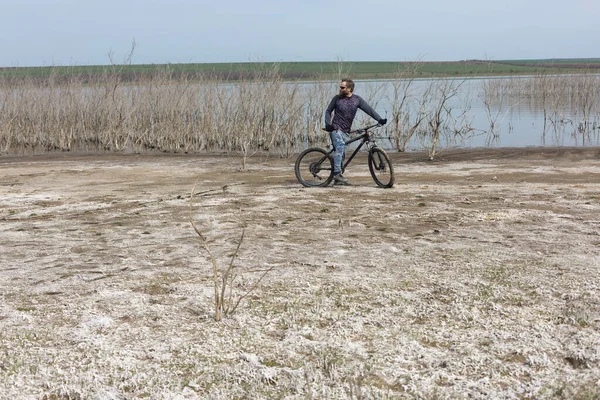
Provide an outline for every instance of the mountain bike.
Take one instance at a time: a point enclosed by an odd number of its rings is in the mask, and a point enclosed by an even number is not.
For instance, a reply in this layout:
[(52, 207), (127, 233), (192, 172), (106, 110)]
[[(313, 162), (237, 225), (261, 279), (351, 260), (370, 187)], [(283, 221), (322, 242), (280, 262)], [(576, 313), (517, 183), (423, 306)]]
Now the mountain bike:
[[(384, 188), (391, 188), (394, 183), (394, 176), (393, 167), (389, 158), (385, 151), (378, 147), (370, 130), (383, 126), (381, 124), (377, 124), (349, 132), (350, 135), (356, 134), (358, 135), (345, 142), (346, 146), (352, 143), (360, 141), (360, 143), (349, 158), (342, 165), (342, 174), (362, 147), (366, 145), (368, 152), (368, 165), (371, 176), (377, 185)], [(333, 149), (328, 151), (324, 149), (316, 147), (305, 149), (297, 158), (295, 164), (295, 174), (299, 182), (306, 187), (323, 187), (327, 186), (332, 182), (334, 173)]]

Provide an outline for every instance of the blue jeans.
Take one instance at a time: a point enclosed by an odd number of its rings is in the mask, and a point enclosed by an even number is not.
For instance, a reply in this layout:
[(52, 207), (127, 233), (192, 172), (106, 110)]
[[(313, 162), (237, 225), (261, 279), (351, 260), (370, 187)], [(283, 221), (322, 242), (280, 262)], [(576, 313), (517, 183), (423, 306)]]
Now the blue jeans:
[(340, 130), (335, 130), (330, 133), (330, 137), (334, 148), (334, 175), (342, 172), (342, 163), (345, 158), (345, 153), (346, 147), (345, 142), (350, 140), (350, 136), (346, 133)]

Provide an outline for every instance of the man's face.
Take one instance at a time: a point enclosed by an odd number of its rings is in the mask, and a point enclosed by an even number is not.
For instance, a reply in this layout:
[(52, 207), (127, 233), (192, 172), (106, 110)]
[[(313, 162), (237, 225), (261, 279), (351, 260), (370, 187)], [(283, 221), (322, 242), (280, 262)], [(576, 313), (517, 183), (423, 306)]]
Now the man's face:
[(351, 91), (350, 90), (347, 86), (347, 83), (344, 81), (342, 81), (339, 88), (339, 93), (340, 97), (347, 97), (351, 95)]

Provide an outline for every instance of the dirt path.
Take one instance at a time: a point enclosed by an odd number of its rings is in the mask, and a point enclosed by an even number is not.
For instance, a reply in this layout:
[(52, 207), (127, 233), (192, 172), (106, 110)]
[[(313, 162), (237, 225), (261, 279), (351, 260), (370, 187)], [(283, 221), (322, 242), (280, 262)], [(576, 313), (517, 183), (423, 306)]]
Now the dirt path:
[[(391, 190), (376, 189), (365, 166), (356, 164), (347, 174), (354, 186), (311, 189), (300, 187), (293, 175), (293, 159), (252, 158), (246, 171), (239, 172), (240, 159), (222, 156), (159, 155), (58, 155), (0, 157), (0, 398), (178, 398), (230, 398), (253, 393), (252, 398), (409, 398), (413, 397), (534, 398), (593, 398), (600, 395), (600, 149), (563, 149), (452, 150), (431, 164), (422, 154), (393, 154), (398, 183)], [(245, 236), (235, 263), (239, 272), (233, 295), (244, 293), (268, 268), (273, 268), (233, 315), (215, 323), (210, 262), (190, 224), (190, 192), (198, 181), (191, 211), (222, 267), (228, 264), (245, 226)]]

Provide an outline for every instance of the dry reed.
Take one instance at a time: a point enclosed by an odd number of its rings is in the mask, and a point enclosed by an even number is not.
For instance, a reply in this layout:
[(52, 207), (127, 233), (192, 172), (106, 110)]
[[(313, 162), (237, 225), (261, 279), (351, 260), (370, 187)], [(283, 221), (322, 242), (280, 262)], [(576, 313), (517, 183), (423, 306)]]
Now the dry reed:
[(193, 81), (184, 76), (173, 74), (167, 70), (160, 74), (141, 79), (132, 84), (124, 82), (120, 75), (108, 71), (91, 81), (86, 77), (73, 77), (67, 82), (51, 77), (43, 84), (33, 79), (5, 80), (0, 83), (0, 145), (3, 153), (59, 151), (101, 151), (228, 152), (239, 151), (246, 156), (257, 151), (276, 151), (287, 156), (305, 143), (323, 142), (326, 137), (320, 129), (324, 104), (332, 89), (331, 84), (320, 82), (316, 85), (306, 85), (296, 82), (283, 82), (277, 70), (266, 69), (259, 75), (254, 74), (253, 80), (243, 78), (231, 83), (208, 76)]
[[(248, 156), (261, 152), (287, 157), (309, 146), (330, 144), (328, 136), (322, 129), (324, 110), (336, 88), (335, 82), (319, 79), (309, 83), (284, 81), (276, 65), (259, 69), (247, 77), (237, 76), (233, 82), (222, 76), (186, 76), (167, 69), (149, 76), (125, 77), (114, 67), (107, 67), (104, 73), (94, 76), (60, 76), (53, 74), (45, 79), (4, 77), (0, 79), (0, 152), (13, 154), (54, 151), (187, 152), (234, 152), (243, 155), (242, 169)], [(387, 93), (382, 84), (369, 84), (362, 88), (362, 96), (390, 121), (385, 133), (398, 151), (406, 151), (409, 142), (419, 142), (426, 149), (434, 149), (444, 137), (448, 145), (465, 138), (474, 131), (466, 114), (471, 108), (470, 94), (455, 91), (452, 104), (443, 101), (449, 89), (448, 80), (431, 80), (425, 90), (415, 90), (413, 78), (406, 79), (403, 70), (391, 81), (392, 93)], [(479, 97), (487, 108), (490, 127), (479, 130), (497, 135), (496, 124), (500, 116), (490, 111), (507, 96), (542, 110), (549, 127), (573, 130), (573, 134), (589, 134), (600, 130), (600, 108), (597, 97), (600, 92), (600, 77), (592, 74), (484, 80)], [(458, 79), (452, 86), (461, 86)]]
[(537, 75), (533, 77), (504, 79), (487, 81), (485, 88), (485, 98), (489, 101), (497, 101), (506, 95), (510, 98), (528, 102), (533, 109), (542, 111), (544, 115), (544, 134), (548, 130), (559, 131), (570, 130), (573, 135), (592, 136), (596, 130), (600, 130), (600, 108), (599, 104), (600, 82), (600, 75), (594, 74), (580, 74), (576, 75)]

